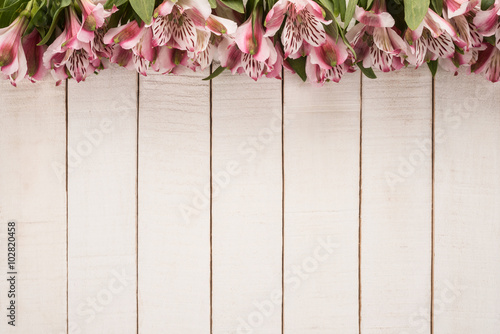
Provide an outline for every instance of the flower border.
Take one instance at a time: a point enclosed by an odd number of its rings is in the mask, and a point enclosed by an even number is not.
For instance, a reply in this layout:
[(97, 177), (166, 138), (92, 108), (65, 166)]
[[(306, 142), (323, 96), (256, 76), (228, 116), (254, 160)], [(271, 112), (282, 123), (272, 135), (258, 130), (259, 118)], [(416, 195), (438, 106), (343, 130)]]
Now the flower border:
[(98, 0), (4, 0), (0, 12), (0, 75), (15, 85), (25, 78), (35, 83), (51, 73), (57, 84), (68, 78), (83, 82), (90, 73), (97, 73), (114, 63), (144, 75), (150, 69), (163, 74), (179, 74), (187, 71), (202, 71), (213, 63), (219, 65), (207, 79), (212, 79), (227, 69), (234, 74), (245, 74), (257, 81), (260, 77), (281, 78), (283, 68), (297, 74), (305, 81), (317, 85), (330, 81), (339, 82), (344, 74), (360, 70), (368, 77), (375, 78), (374, 69), (384, 72), (394, 71), (408, 66), (419, 67), (426, 64), (434, 76), (439, 66), (456, 74), (463, 67), (467, 73), (479, 73), (492, 82), (500, 81), (500, 0), (248, 0), (244, 6), (243, 0), (111, 0), (104, 2)]

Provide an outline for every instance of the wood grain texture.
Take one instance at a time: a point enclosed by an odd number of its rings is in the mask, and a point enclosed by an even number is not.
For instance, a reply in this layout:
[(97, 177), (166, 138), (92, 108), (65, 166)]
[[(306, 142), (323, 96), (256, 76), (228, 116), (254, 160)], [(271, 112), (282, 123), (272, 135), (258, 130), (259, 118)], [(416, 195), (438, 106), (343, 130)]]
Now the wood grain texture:
[[(424, 316), (430, 317), (431, 266), (432, 150), (430, 145), (432, 137), (432, 92), (431, 77), (427, 71), (409, 69), (387, 74), (378, 73), (378, 80), (362, 79), (362, 161), (361, 252), (361, 334), (388, 334), (415, 333), (414, 315), (423, 309)], [(422, 332), (429, 333), (430, 322), (426, 321), (418, 327)]]
[(285, 255), (284, 259), (285, 277), (284, 331), (291, 334), (314, 333), (358, 333), (358, 231), (359, 209), (360, 125), (360, 75), (345, 76), (341, 84), (330, 83), (320, 88), (304, 83), (294, 75), (285, 76), (284, 103), (285, 107), (284, 146), (285, 168)]
[(457, 333), (480, 333), (489, 334), (498, 333), (500, 326), (500, 263), (497, 258), (500, 253), (500, 108), (500, 87), (489, 82), (478, 76), (465, 76), (455, 77), (443, 72), (436, 77), (435, 174), (435, 274), (434, 307), (434, 333), (446, 334)]
[(69, 82), (68, 150), (69, 154), (68, 179), (69, 263), (69, 321), (70, 331), (88, 333), (136, 333), (136, 217), (137, 109), (137, 74), (123, 70), (103, 71), (98, 77), (91, 77), (84, 83)]
[(210, 91), (209, 82), (200, 80), (208, 75), (208, 71), (202, 73), (191, 73), (181, 76), (165, 76), (154, 74), (140, 80), (139, 172), (139, 333), (210, 334)]
[(255, 84), (248, 77), (225, 74), (213, 81), (213, 147), (212, 151), (213, 167), (213, 249), (213, 332), (219, 334), (259, 332), (272, 334), (281, 332), (281, 282), (282, 260), (282, 158), (281, 135), (281, 81), (264, 79)]
[[(0, 241), (2, 253), (0, 289), (1, 293), (0, 304), (1, 314), (0, 333), (66, 333), (66, 178), (65, 165), (66, 155), (65, 86), (55, 87), (53, 82), (42, 82), (35, 85), (28, 82), (21, 83), (17, 88), (11, 87), (8, 81), (2, 80), (0, 84), (0, 161)], [(7, 267), (7, 224), (11, 219), (17, 223), (16, 244), (17, 270), (16, 297), (16, 327), (7, 325), (7, 294), (8, 288), (6, 279)]]

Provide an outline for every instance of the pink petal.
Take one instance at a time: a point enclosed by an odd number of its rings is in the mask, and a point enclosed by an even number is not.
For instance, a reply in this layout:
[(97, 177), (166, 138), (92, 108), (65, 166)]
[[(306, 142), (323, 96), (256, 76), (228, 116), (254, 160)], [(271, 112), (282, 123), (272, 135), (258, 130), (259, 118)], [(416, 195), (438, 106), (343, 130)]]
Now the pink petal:
[(143, 26), (140, 27), (135, 20), (130, 22), (125, 25), (115, 28), (111, 28), (106, 34), (103, 39), (105, 44), (112, 44), (110, 43), (118, 44), (125, 49), (131, 49), (137, 44), (145, 30)]
[(231, 20), (227, 19), (214, 15), (210, 15), (206, 22), (206, 24), (207, 28), (215, 34), (217, 35), (226, 34), (233, 34), (236, 32), (237, 28), (237, 23)]
[(484, 11), (478, 11), (473, 21), (476, 27), (478, 32), (485, 36), (490, 36), (494, 34), (496, 30), (498, 21), (498, 12), (500, 9), (500, 5), (495, 5), (491, 9)]
[(392, 16), (388, 12), (376, 13), (369, 11), (367, 11), (357, 5), (354, 16), (356, 20), (366, 25), (376, 27), (390, 27), (394, 26), (395, 22)]
[(451, 36), (454, 37), (456, 36), (456, 32), (452, 25), (447, 21), (438, 15), (429, 8), (428, 11), (424, 18), (423, 22), (425, 27), (431, 31), (433, 38), (435, 38), (446, 32)]
[(267, 15), (265, 21), (266, 32), (265, 37), (274, 36), (281, 26), (285, 17), (288, 0), (279, 0), (271, 9)]

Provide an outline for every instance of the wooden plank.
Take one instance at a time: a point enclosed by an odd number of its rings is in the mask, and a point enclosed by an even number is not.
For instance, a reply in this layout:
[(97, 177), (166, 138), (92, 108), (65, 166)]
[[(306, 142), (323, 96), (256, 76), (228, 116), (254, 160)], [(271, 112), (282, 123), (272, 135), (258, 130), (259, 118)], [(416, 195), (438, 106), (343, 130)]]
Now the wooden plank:
[(443, 72), (436, 77), (435, 174), (435, 268), (434, 301), (434, 333), (448, 334), (455, 333), (480, 333), (489, 334), (498, 333), (500, 322), (499, 302), (500, 298), (500, 264), (497, 257), (500, 252), (500, 173), (500, 111), (498, 106), (500, 102), (500, 87), (488, 82), (479, 76), (461, 76), (457, 78)]
[[(431, 76), (428, 71), (408, 69), (393, 73), (378, 73), (378, 80), (362, 79), (362, 165), (361, 248), (361, 333), (366, 334), (379, 333), (387, 334), (414, 333), (414, 313), (424, 309), (424, 314), (430, 314), (431, 274), (431, 254), (432, 162), (432, 91)], [(428, 334), (431, 321), (427, 321), (419, 329)]]
[[(209, 82), (200, 80), (208, 75), (208, 71), (202, 73), (193, 73), (176, 76), (154, 74), (140, 80), (139, 175), (139, 333), (191, 333), (195, 334), (210, 333), (210, 91)], [(171, 95), (164, 92), (176, 92)]]
[[(2, 80), (0, 84), (0, 160), (0, 241), (2, 252), (0, 289), (1, 293), (0, 304), (1, 314), (0, 333), (66, 333), (66, 173), (65, 169), (66, 153), (66, 130), (65, 85), (55, 88), (53, 82), (42, 82), (35, 85), (24, 81), (16, 88), (11, 87), (8, 81)], [(7, 304), (11, 299), (7, 296), (9, 289), (6, 273), (12, 271), (7, 269), (7, 224), (11, 220), (16, 222), (16, 298), (16, 318), (15, 327), (8, 325)]]
[(295, 75), (286, 75), (284, 98), (285, 107), (284, 146), (285, 168), (285, 238), (284, 331), (291, 334), (314, 333), (358, 333), (358, 254), (360, 127), (360, 74), (345, 77), (340, 84), (331, 83), (319, 88), (303, 82)]
[(212, 172), (213, 182), (213, 249), (213, 333), (246, 333), (257, 330), (261, 333), (279, 333), (281, 329), (281, 283), (282, 261), (282, 205), (281, 82), (275, 79), (262, 79), (257, 84), (247, 77), (224, 74), (213, 81), (213, 146), (212, 150), (213, 168)]
[(89, 333), (97, 332), (116, 333), (136, 333), (136, 211), (137, 83), (137, 74), (129, 71), (116, 69), (102, 72), (98, 77), (89, 77), (85, 83), (78, 84), (72, 80), (69, 84), (68, 151), (69, 284), (69, 321), (70, 331)]

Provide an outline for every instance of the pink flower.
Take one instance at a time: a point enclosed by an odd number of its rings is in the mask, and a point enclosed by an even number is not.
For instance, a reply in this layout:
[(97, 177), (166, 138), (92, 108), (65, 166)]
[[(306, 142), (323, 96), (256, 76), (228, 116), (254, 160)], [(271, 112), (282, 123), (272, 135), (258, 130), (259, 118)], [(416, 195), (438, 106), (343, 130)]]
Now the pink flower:
[(339, 82), (344, 73), (350, 70), (353, 58), (342, 40), (336, 41), (331, 37), (327, 35), (325, 43), (319, 47), (312, 48), (306, 62), (306, 72), (308, 81), (314, 84), (322, 85), (327, 81)]
[(264, 75), (271, 78), (279, 78), (282, 62), (282, 58), (277, 49), (269, 38), (264, 38), (262, 42), (266, 43), (267, 57), (262, 56), (265, 53), (259, 53), (260, 57), (256, 58), (255, 53), (245, 52), (242, 51), (234, 39), (230, 37), (225, 37), (219, 45), (218, 49), (219, 57), (222, 66), (230, 69), (233, 74), (238, 73), (240, 74), (245, 73), (253, 79), (256, 80)]
[(34, 82), (39, 81), (43, 78), (48, 71), (43, 65), (43, 55), (46, 49), (46, 46), (40, 46), (36, 45), (41, 41), (40, 35), (35, 28), (30, 34), (23, 38), (23, 48), (25, 52), (26, 56), (27, 64), (27, 73), (26, 75), (30, 81)]
[(153, 70), (154, 70), (163, 74), (171, 73), (175, 74), (181, 66), (188, 66), (188, 58), (187, 51), (168, 47), (167, 46), (163, 46), (158, 48), (158, 55), (156, 60), (152, 66)]
[(78, 82), (85, 80), (89, 72), (93, 72), (100, 64), (100, 60), (93, 52), (89, 41), (79, 39), (79, 34), (82, 25), (73, 7), (69, 7), (66, 11), (66, 26), (63, 32), (48, 48), (43, 57), (44, 66), (53, 70), (52, 73), (59, 84), (63, 79), (67, 78), (67, 72)]
[(339, 82), (346, 71), (347, 67), (343, 64), (331, 67), (330, 69), (325, 69), (318, 65), (312, 63), (310, 57), (306, 59), (306, 68), (307, 81), (313, 85), (322, 86), (326, 82), (330, 81)]
[(116, 63), (129, 69), (135, 68), (141, 75), (146, 75), (146, 72), (150, 65), (155, 60), (156, 54), (156, 50), (153, 45), (153, 32), (151, 27), (145, 27), (143, 23), (140, 27), (135, 20), (123, 26), (111, 29), (107, 32), (103, 39), (105, 44), (114, 44), (111, 60), (112, 63)]
[(482, 73), (489, 81), (496, 82), (500, 81), (500, 51), (497, 47), (487, 44), (485, 51), (480, 51), (479, 53), (477, 62), (472, 66), (472, 71), (476, 73)]
[(83, 18), (81, 28), (78, 34), (78, 39), (84, 42), (91, 42), (94, 38), (94, 31), (99, 28), (102, 28), (105, 22), (105, 19), (111, 15), (118, 10), (114, 5), (112, 10), (105, 10), (101, 3), (95, 4), (90, 0), (78, 0), (81, 9), (83, 14)]
[(297, 58), (301, 56), (299, 52), (305, 43), (316, 47), (322, 45), (326, 39), (326, 33), (323, 24), (330, 24), (332, 21), (325, 20), (325, 12), (317, 3), (311, 0), (279, 0), (271, 9), (267, 15), (265, 22), (267, 29), (265, 36), (274, 36), (281, 26), (286, 15), (285, 24), (281, 36), (281, 40), (285, 53), (284, 57)]
[(453, 18), (453, 17), (465, 14), (470, 11), (474, 8), (479, 4), (480, 0), (444, 0), (444, 6), (447, 10), (447, 15), (449, 18)]
[(500, 1), (496, 0), (495, 1), (494, 5), (489, 9), (485, 11), (479, 11), (474, 18), (474, 24), (476, 25), (478, 32), (484, 36), (490, 36), (495, 35), (495, 43), (496, 47), (500, 49), (500, 24), (499, 20), (500, 12)]
[(253, 56), (255, 60), (263, 62), (269, 58), (274, 49), (273, 43), (271, 42), (270, 38), (264, 36), (263, 28), (261, 23), (262, 15), (259, 10), (256, 16), (254, 25), (252, 21), (252, 16), (249, 17), (246, 22), (239, 26), (234, 36), (235, 41), (239, 49), (245, 53)]
[(28, 25), (28, 20), (25, 15), (21, 15), (7, 27), (0, 29), (0, 69), (2, 73), (10, 78), (12, 85), (16, 86), (17, 83), (24, 78), (27, 72), (27, 64), (25, 55), (21, 40), (24, 33)]
[(483, 36), (478, 32), (476, 26), (472, 23), (472, 19), (471, 15), (459, 15), (449, 19), (449, 21), (453, 26), (457, 33), (454, 39), (457, 46), (461, 48), (466, 52), (474, 48), (481, 46), (483, 40)]
[(335, 41), (331, 36), (327, 35), (325, 43), (319, 47), (311, 48), (312, 49), (309, 55), (312, 64), (318, 65), (324, 69), (330, 69), (333, 67), (344, 64), (344, 62), (349, 58), (349, 53), (347, 47), (341, 39)]
[(208, 44), (208, 40), (210, 37), (210, 32), (206, 27), (206, 23), (211, 13), (211, 9), (208, 1), (204, 0), (180, 0), (176, 2), (165, 0), (155, 11), (155, 18), (152, 26), (153, 30), (153, 42), (155, 46), (162, 46), (167, 45), (182, 50), (186, 50), (192, 52), (199, 52), (204, 50)]
[(146, 29), (143, 23), (140, 27), (137, 22), (134, 20), (126, 24), (118, 27), (109, 29), (107, 33), (104, 35), (103, 42), (108, 45), (117, 44), (124, 49), (132, 49), (139, 42), (143, 35)]
[(363, 59), (363, 67), (375, 67), (384, 72), (400, 69), (404, 66), (404, 62), (403, 58), (407, 52), (407, 45), (398, 33), (392, 28), (395, 24), (394, 20), (390, 14), (386, 12), (385, 3), (379, 0), (375, 0), (372, 11), (366, 11), (359, 7), (356, 8), (355, 17), (360, 23), (354, 26), (346, 35), (347, 38), (351, 43), (359, 59)]
[(418, 28), (414, 31), (408, 30), (406, 36), (411, 43), (408, 54), (408, 61), (409, 63), (418, 67), (423, 64), (424, 61), (433, 60), (440, 58), (449, 58), (453, 56), (455, 52), (455, 45), (453, 40), (457, 35), (452, 25), (447, 21), (438, 15), (433, 10), (428, 9), (427, 13)]

